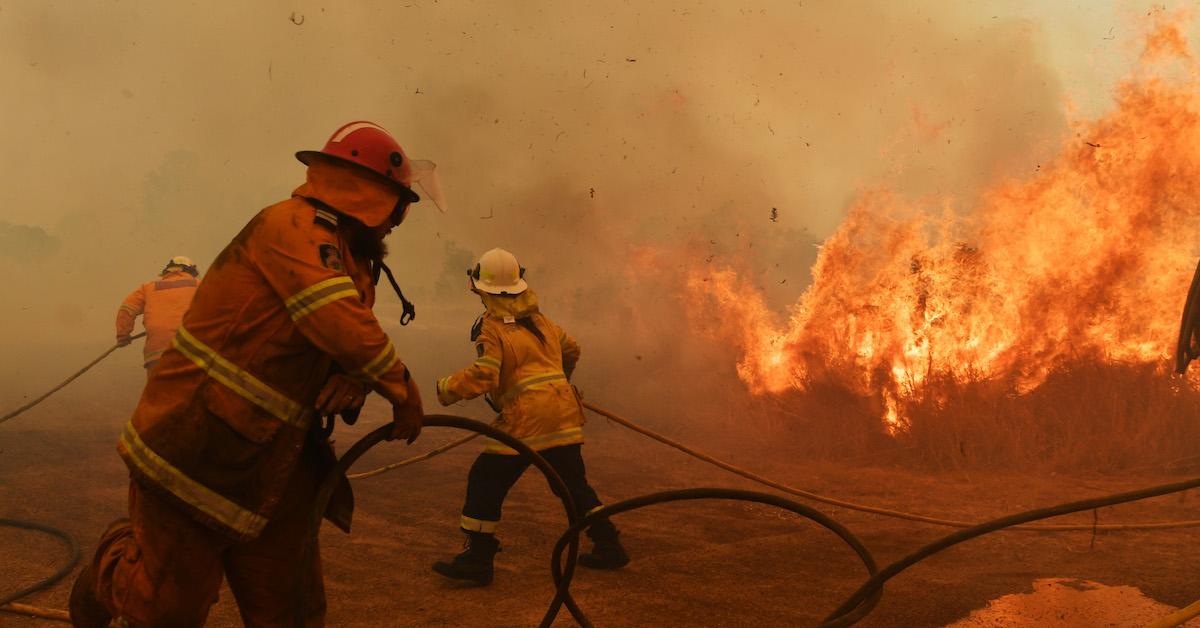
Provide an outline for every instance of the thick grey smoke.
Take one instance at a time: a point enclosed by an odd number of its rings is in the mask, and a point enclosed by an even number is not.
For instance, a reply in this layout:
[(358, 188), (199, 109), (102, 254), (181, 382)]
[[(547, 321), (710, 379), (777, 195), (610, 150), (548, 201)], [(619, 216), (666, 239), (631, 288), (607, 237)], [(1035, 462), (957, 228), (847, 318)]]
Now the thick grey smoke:
[[(0, 366), (0, 407), (63, 377), (112, 342), (112, 317), (122, 297), (176, 254), (194, 257), (203, 269), (257, 209), (286, 197), (304, 176), (293, 151), (320, 147), (334, 127), (354, 119), (372, 119), (394, 132), (412, 156), (436, 160), (452, 208), (444, 215), (422, 202), (390, 242), (393, 268), (419, 309), (416, 324), (400, 330), (398, 301), (382, 290), (379, 312), (424, 385), (472, 357), (465, 336), (479, 304), (466, 290), (464, 270), (482, 250), (501, 245), (519, 255), (547, 312), (580, 338), (585, 352), (580, 378), (592, 399), (619, 407), (695, 393), (698, 379), (737, 389), (729, 354), (688, 329), (674, 293), (689, 264), (732, 264), (752, 271), (771, 303), (781, 309), (802, 293), (817, 244), (835, 228), (847, 203), (863, 188), (886, 185), (909, 194), (967, 195), (996, 177), (1028, 171), (1066, 129), (1060, 67), (1074, 67), (1110, 29), (1111, 6), (1078, 17), (1031, 3), (984, 7), (953, 2), (523, 3), (414, 1), (406, 3), (186, 3), (17, 0), (0, 6), (0, 96), (6, 124), (0, 129), (0, 278), (11, 296), (0, 309), (6, 359)], [(129, 406), (142, 380), (137, 358), (127, 349), (71, 394), (116, 390)], [(646, 246), (672, 252), (665, 266), (647, 269), (630, 263)], [(720, 399), (721, 386), (708, 387), (707, 400)]]

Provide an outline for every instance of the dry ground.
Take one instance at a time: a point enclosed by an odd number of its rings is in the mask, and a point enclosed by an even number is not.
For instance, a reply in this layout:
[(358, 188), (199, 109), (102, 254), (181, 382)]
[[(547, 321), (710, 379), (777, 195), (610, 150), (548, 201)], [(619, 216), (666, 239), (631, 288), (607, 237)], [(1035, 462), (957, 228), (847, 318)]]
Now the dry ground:
[[(429, 571), (432, 562), (460, 551), (456, 522), (468, 467), (478, 447), (472, 444), (419, 465), (355, 483), (357, 509), (354, 534), (346, 536), (326, 525), (322, 534), (331, 626), (535, 626), (552, 594), (547, 557), (565, 519), (540, 477), (530, 471), (507, 500), (495, 585), (484, 589), (461, 589)], [(842, 601), (864, 577), (864, 569), (834, 535), (804, 520), (762, 506), (738, 503), (694, 502), (651, 507), (618, 518), (634, 563), (614, 573), (580, 572), (573, 590), (597, 626), (809, 626)], [(1133, 585), (1158, 601), (1180, 607), (1200, 597), (1200, 567), (1194, 559), (1200, 529), (1145, 532), (1091, 533), (997, 533), (963, 544), (922, 563), (892, 581), (880, 606), (861, 626), (888, 627), (938, 626), (953, 622), (1000, 595), (1030, 591), (1035, 578), (1079, 578), (1111, 585)], [(103, 402), (88, 409), (64, 399), (0, 426), (0, 515), (59, 525), (77, 537), (89, 555), (104, 524), (123, 513), (127, 474), (113, 449), (127, 403)], [(951, 518), (981, 520), (1002, 514), (1177, 479), (1158, 477), (1049, 477), (962, 473), (933, 477), (892, 469), (832, 466), (789, 457), (786, 445), (688, 435), (682, 425), (659, 425), (661, 429), (776, 479), (845, 499)], [(598, 419), (591, 420), (585, 453), (592, 482), (607, 501), (661, 490), (697, 486), (755, 487), (744, 481)], [(946, 529), (821, 506), (861, 537), (883, 565), (942, 535)], [(8, 591), (48, 574), (63, 556), (56, 541), (35, 534), (0, 528), (0, 591)], [(1101, 511), (1101, 522), (1200, 518), (1200, 497), (1193, 491)], [(367, 454), (357, 471), (397, 460), (457, 437), (458, 432), (431, 428), (414, 447), (388, 443)], [(69, 581), (24, 601), (38, 605), (65, 609)], [(231, 595), (224, 591), (208, 625), (239, 625)], [(381, 420), (377, 407), (357, 428), (338, 428), (341, 449)], [(0, 625), (25, 626), (52, 624), (0, 614)], [(573, 625), (565, 611), (557, 625)]]

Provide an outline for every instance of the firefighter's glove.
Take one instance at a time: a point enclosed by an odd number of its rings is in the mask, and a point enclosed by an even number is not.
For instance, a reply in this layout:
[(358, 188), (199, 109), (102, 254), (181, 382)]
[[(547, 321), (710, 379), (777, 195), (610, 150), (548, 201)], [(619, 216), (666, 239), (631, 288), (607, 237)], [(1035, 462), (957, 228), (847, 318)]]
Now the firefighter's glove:
[(424, 413), (419, 390), (414, 378), (409, 377), (407, 384), (407, 394), (402, 403), (393, 403), (393, 428), (387, 440), (404, 439), (410, 444), (415, 441), (421, 431)]
[(315, 408), (322, 415), (340, 414), (349, 410), (354, 414), (364, 405), (368, 390), (363, 384), (340, 373), (331, 375), (318, 395), (315, 402)]
[(130, 344), (132, 340), (130, 335), (118, 335), (116, 339), (116, 343), (118, 347), (124, 347)]

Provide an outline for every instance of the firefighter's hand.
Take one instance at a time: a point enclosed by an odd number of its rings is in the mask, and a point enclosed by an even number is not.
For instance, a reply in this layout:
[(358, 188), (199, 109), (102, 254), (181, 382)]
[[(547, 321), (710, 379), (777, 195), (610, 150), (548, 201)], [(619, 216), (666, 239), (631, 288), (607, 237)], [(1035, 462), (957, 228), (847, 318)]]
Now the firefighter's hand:
[(118, 335), (116, 339), (116, 343), (118, 347), (124, 347), (128, 345), (132, 342), (130, 335)]
[(410, 378), (407, 384), (408, 388), (406, 398), (403, 403), (393, 405), (393, 427), (388, 440), (404, 439), (410, 444), (415, 441), (421, 431), (424, 413), (420, 395), (415, 379)]
[(365, 401), (368, 390), (363, 384), (342, 374), (338, 373), (331, 375), (316, 398), (315, 405), (316, 410), (323, 415), (337, 414), (348, 410), (361, 408)]

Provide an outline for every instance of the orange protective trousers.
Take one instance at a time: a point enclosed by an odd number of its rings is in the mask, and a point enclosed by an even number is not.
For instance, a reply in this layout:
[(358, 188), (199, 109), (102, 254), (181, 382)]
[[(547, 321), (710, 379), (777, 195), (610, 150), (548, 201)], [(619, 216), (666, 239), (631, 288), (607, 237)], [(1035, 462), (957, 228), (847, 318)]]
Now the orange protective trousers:
[(289, 482), (278, 511), (255, 540), (239, 543), (201, 524), (171, 502), (131, 481), (129, 496), (130, 523), (110, 530), (101, 540), (92, 564), (96, 598), (106, 607), (118, 624), (134, 628), (203, 626), (219, 591), (223, 574), (237, 602), (245, 627), (278, 627), (295, 625), (295, 597), (301, 576), (310, 574), (306, 614), (308, 627), (323, 627), (326, 608), (318, 547), (314, 544), (308, 564), (302, 564), (301, 550), (317, 488), (317, 479), (309, 464), (300, 463)]

